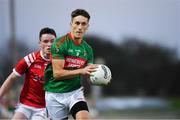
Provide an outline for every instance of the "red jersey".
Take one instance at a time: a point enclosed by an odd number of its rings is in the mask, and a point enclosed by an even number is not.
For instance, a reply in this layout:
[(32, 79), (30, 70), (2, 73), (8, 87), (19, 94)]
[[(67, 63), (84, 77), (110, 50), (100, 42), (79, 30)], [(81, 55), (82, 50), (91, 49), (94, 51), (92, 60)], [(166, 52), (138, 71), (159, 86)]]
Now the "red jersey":
[(44, 82), (44, 72), (45, 68), (50, 60), (43, 58), (42, 53), (42, 51), (37, 51), (29, 54), (20, 60), (16, 66), (13, 70), (13, 71), (16, 75), (20, 76), (24, 74), (25, 74), (25, 79), (23, 87), (21, 91), (20, 98), (20, 103), (33, 107), (40, 108), (44, 108), (45, 106), (45, 99)]

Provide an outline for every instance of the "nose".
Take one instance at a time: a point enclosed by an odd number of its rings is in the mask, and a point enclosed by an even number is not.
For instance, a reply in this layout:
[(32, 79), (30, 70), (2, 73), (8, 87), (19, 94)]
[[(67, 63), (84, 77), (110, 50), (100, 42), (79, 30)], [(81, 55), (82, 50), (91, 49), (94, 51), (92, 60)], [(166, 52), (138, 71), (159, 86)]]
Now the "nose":
[(79, 24), (78, 27), (78, 29), (82, 29), (83, 25), (82, 27), (82, 24)]
[(48, 47), (52, 45), (52, 42), (48, 42), (47, 45)]

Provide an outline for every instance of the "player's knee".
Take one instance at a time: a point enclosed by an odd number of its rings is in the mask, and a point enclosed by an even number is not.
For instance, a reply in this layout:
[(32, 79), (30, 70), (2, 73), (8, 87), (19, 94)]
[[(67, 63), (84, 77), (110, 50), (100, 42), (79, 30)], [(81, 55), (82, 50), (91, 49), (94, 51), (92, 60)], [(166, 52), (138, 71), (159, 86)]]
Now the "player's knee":
[(87, 117), (88, 119), (89, 115), (89, 114), (88, 110), (89, 112), (87, 104), (85, 101), (81, 101), (79, 102), (78, 102), (72, 107), (70, 111), (74, 119), (78, 119), (75, 117), (85, 117), (83, 118)]

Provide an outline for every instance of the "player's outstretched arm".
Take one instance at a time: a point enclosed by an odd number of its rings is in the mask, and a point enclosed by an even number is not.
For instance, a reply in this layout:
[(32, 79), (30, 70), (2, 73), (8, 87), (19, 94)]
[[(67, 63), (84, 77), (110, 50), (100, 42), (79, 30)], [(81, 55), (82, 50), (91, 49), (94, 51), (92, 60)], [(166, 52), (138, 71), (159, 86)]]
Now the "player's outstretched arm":
[(13, 71), (7, 78), (2, 85), (0, 89), (0, 99), (2, 99), (4, 95), (8, 92), (13, 84), (18, 78), (20, 76), (17, 76)]

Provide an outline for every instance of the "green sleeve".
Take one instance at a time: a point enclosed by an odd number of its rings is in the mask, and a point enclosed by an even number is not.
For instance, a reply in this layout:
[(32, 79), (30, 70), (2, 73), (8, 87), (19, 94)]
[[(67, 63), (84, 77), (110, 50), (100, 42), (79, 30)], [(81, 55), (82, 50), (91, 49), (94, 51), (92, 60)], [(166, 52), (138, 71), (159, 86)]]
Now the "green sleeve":
[(89, 51), (88, 63), (93, 63), (94, 61), (94, 57), (92, 48), (90, 46)]
[(63, 44), (59, 46), (57, 46), (57, 41), (55, 41), (52, 46), (51, 48), (52, 58), (59, 57), (62, 59), (64, 59), (64, 48)]

